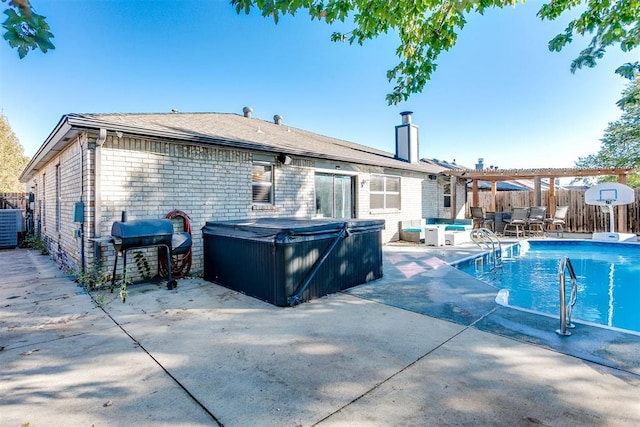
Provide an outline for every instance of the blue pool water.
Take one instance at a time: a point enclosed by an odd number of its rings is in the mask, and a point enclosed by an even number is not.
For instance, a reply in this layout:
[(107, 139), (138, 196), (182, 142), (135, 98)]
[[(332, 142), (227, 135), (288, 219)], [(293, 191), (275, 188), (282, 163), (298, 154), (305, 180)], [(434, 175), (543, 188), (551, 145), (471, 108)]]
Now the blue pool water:
[[(502, 272), (490, 273), (490, 264), (485, 257), (456, 265), (462, 270), (505, 291), (500, 292), (501, 303), (516, 307), (559, 316), (559, 278), (558, 273), (559, 261), (564, 257), (569, 257), (576, 273), (578, 288), (577, 301), (573, 309), (572, 319), (576, 321), (584, 321), (606, 326), (624, 329), (640, 333), (640, 244), (581, 241), (534, 241), (523, 242), (513, 247), (503, 258)], [(567, 272), (567, 300), (570, 292), (570, 279)]]

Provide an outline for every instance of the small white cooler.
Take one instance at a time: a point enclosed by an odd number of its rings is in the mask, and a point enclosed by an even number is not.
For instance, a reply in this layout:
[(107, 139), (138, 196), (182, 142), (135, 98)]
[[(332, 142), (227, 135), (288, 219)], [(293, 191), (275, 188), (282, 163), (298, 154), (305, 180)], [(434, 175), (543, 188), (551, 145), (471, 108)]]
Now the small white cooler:
[(443, 246), (445, 243), (445, 227), (436, 225), (426, 225), (425, 228), (425, 245), (430, 246)]

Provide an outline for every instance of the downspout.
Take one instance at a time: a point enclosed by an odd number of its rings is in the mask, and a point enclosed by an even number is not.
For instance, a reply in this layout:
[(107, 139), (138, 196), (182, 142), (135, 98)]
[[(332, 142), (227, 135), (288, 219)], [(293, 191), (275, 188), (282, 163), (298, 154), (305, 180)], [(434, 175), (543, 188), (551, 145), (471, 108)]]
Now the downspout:
[(96, 140), (95, 157), (94, 180), (94, 199), (95, 197), (94, 206), (94, 237), (97, 238), (101, 237), (102, 209), (101, 211), (102, 202), (101, 181), (102, 183), (101, 175), (101, 150), (103, 145), (106, 140), (107, 130), (103, 128), (100, 128), (98, 137)]
[(94, 151), (94, 168), (93, 185), (94, 186), (89, 185), (89, 191), (93, 186), (94, 195), (93, 237), (93, 254), (94, 266), (98, 269), (100, 268), (101, 246), (100, 240), (101, 234), (102, 212), (101, 208), (102, 204), (101, 195), (101, 181), (102, 183), (101, 160), (102, 156), (101, 151), (102, 146), (106, 140), (107, 130), (100, 127), (99, 134), (96, 140), (96, 145)]
[[(85, 157), (83, 140), (84, 136), (82, 135), (77, 139), (80, 147), (81, 167), (81, 183), (80, 202), (84, 202), (85, 168)], [(84, 211), (81, 224), (80, 222), (81, 256), (81, 271), (84, 275), (86, 271), (85, 244), (85, 227), (84, 229), (85, 220)]]

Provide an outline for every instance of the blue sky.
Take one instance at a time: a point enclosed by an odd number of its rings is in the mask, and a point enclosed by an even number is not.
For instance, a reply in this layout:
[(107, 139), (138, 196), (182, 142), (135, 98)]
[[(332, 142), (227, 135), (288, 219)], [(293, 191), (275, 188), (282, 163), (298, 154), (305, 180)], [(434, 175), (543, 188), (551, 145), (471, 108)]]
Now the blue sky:
[(628, 81), (613, 73), (618, 65), (638, 59), (638, 51), (626, 55), (612, 47), (597, 68), (570, 73), (569, 64), (588, 40), (579, 40), (560, 54), (547, 51), (547, 42), (567, 25), (568, 17), (552, 22), (541, 22), (535, 15), (540, 1), (469, 17), (455, 47), (438, 58), (438, 68), (424, 92), (397, 106), (387, 106), (384, 95), (392, 89), (385, 72), (396, 64), (396, 38), (393, 33), (359, 46), (330, 42), (331, 31), (348, 28), (311, 21), (306, 13), (283, 18), (278, 25), (256, 13), (238, 15), (227, 0), (31, 0), (37, 12), (47, 17), (54, 34), (56, 49), (46, 54), (34, 51), (21, 60), (5, 42), (0, 43), (0, 107), (29, 156), (34, 154), (65, 113), (152, 112), (229, 112), (241, 114), (244, 105), (253, 107), (255, 117), (271, 120), (274, 114), (282, 114), (287, 125), (393, 152), (395, 148), (394, 126), (400, 123), (400, 111), (414, 111), (413, 120), (420, 128), (420, 157), (443, 159), (472, 167), (481, 156), (486, 164), (507, 168), (572, 167), (576, 158), (598, 151), (605, 126), (621, 116), (615, 104)]

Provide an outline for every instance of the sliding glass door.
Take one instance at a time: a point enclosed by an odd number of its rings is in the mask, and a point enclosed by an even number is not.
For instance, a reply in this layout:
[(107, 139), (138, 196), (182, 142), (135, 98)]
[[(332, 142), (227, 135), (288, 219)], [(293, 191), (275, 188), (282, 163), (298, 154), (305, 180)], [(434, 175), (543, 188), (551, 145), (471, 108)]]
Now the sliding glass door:
[(315, 180), (316, 204), (316, 214), (321, 217), (336, 218), (354, 218), (354, 195), (353, 178), (350, 176), (319, 173), (315, 173)]

